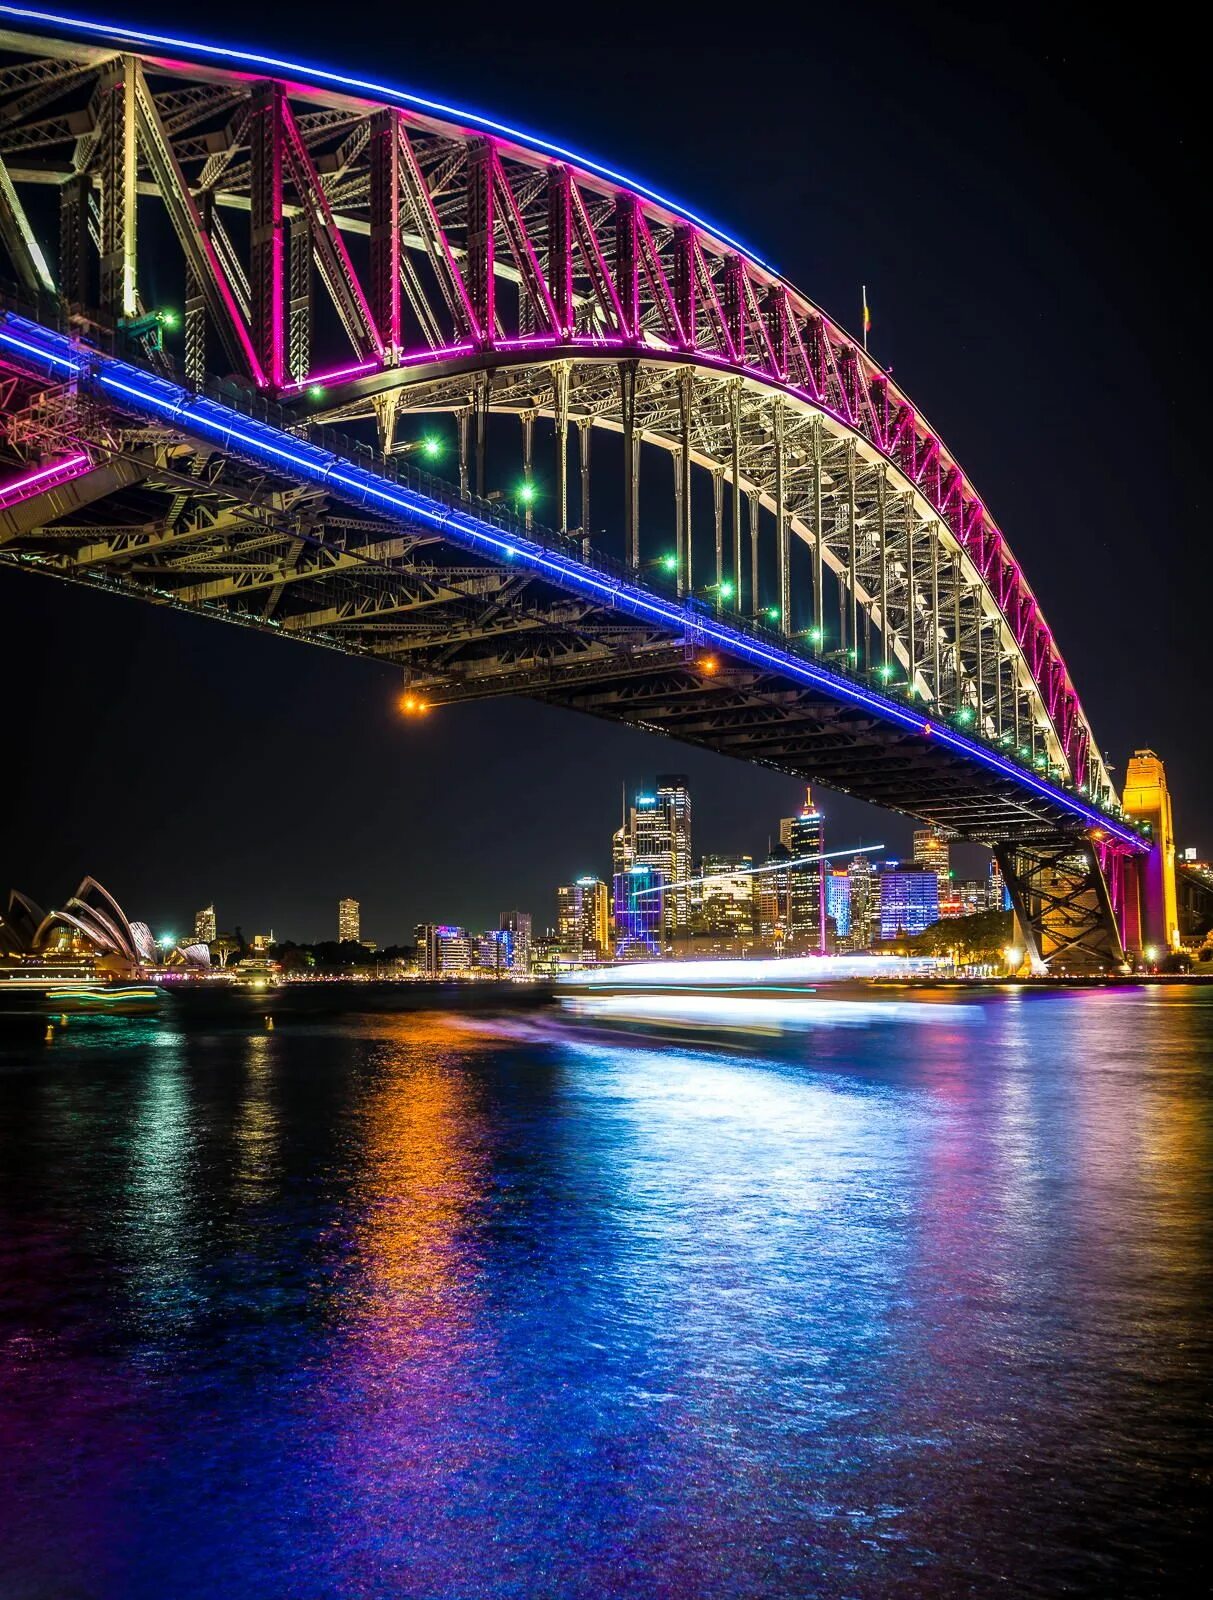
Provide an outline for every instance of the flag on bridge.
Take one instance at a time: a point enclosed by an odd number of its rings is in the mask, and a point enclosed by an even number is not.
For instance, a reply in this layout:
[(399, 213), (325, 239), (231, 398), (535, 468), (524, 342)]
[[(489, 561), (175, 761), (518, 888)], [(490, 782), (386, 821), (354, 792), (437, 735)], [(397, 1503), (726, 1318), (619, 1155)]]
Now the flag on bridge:
[(866, 293), (866, 285), (864, 285), (861, 292), (862, 296), (862, 329), (864, 348), (867, 351), (868, 337), (872, 326), (871, 316)]

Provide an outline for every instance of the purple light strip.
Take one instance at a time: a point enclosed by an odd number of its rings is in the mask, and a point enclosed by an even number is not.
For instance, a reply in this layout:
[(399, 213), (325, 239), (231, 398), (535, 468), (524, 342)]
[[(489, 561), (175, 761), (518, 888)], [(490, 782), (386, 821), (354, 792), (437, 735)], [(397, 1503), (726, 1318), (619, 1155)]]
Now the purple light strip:
[(83, 452), (48, 464), (34, 471), (0, 484), (0, 510), (8, 509), (61, 483), (68, 482), (90, 467), (90, 458)]

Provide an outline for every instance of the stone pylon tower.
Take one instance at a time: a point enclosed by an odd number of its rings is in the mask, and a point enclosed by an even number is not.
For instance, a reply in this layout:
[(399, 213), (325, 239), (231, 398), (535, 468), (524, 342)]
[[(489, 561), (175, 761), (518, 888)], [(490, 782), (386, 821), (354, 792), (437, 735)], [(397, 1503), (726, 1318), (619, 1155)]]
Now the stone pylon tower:
[(1126, 918), (1126, 947), (1142, 951), (1155, 947), (1160, 953), (1179, 948), (1176, 852), (1171, 803), (1163, 761), (1153, 750), (1138, 749), (1128, 763), (1123, 788), (1123, 806), (1128, 815), (1151, 826), (1153, 845), (1149, 855), (1138, 866), (1138, 891), (1136, 908), (1130, 895)]

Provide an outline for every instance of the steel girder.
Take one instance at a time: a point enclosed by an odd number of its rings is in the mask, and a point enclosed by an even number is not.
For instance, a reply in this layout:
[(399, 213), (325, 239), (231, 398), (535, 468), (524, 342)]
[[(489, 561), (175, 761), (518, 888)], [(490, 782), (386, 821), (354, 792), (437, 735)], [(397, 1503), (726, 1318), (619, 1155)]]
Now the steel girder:
[[(568, 422), (583, 441), (582, 525), (589, 522), (588, 448), (594, 427), (624, 436), (620, 528), (625, 556), (635, 568), (645, 559), (638, 458), (642, 446), (666, 450), (673, 458), (679, 584), (685, 592), (733, 584), (733, 601), (758, 611), (762, 584), (772, 581), (782, 625), (824, 656), (850, 656), (933, 711), (971, 725), (1104, 800), (1114, 794), (1060, 653), (1005, 539), (942, 441), (880, 367), (819, 309), (736, 245), (656, 196), (635, 193), (609, 174), (470, 119), (370, 96), (353, 85), (259, 78), (242, 62), (198, 64), (117, 46), (100, 31), (82, 40), (0, 33), (0, 158), (8, 172), (0, 233), (26, 286), (40, 276), (19, 196), (27, 186), (52, 185), (60, 195), (59, 293), (78, 324), (101, 336), (140, 315), (138, 197), (161, 199), (180, 248), (186, 373), (200, 382), (212, 334), (245, 379), (330, 417), (373, 416), (385, 432), (403, 410), (455, 409), (477, 437), (477, 482), (483, 486), (486, 414), (504, 409), (524, 416), (528, 451), (536, 414), (554, 422), (558, 520), (567, 524)], [(344, 333), (350, 352), (326, 379), (310, 349), (328, 324)], [(710, 475), (714, 510), (711, 553), (695, 520), (692, 466)], [(306, 397), (319, 377), (327, 391), (319, 407)], [(765, 576), (766, 549), (777, 555), (774, 581)], [(313, 314), (317, 292), (335, 315)]]

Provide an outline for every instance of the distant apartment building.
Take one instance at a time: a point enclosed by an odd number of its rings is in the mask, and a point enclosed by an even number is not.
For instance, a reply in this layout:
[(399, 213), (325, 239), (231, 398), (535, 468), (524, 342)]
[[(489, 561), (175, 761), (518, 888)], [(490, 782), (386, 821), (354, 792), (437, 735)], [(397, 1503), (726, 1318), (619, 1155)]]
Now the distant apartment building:
[(212, 904), (196, 912), (194, 920), (194, 942), (209, 945), (217, 940), (217, 919), (215, 906)]
[(525, 974), (531, 970), (533, 941), (532, 936), (532, 915), (516, 909), (502, 912), (499, 917), (498, 928), (510, 936), (511, 965), (513, 972)]
[(472, 945), (466, 930), (460, 926), (440, 924), (420, 924), (415, 931), (418, 963), (424, 974), (438, 977), (466, 972), (472, 966)]
[(360, 903), (352, 898), (341, 898), (338, 903), (338, 942), (360, 942), (361, 929), (360, 918)]

